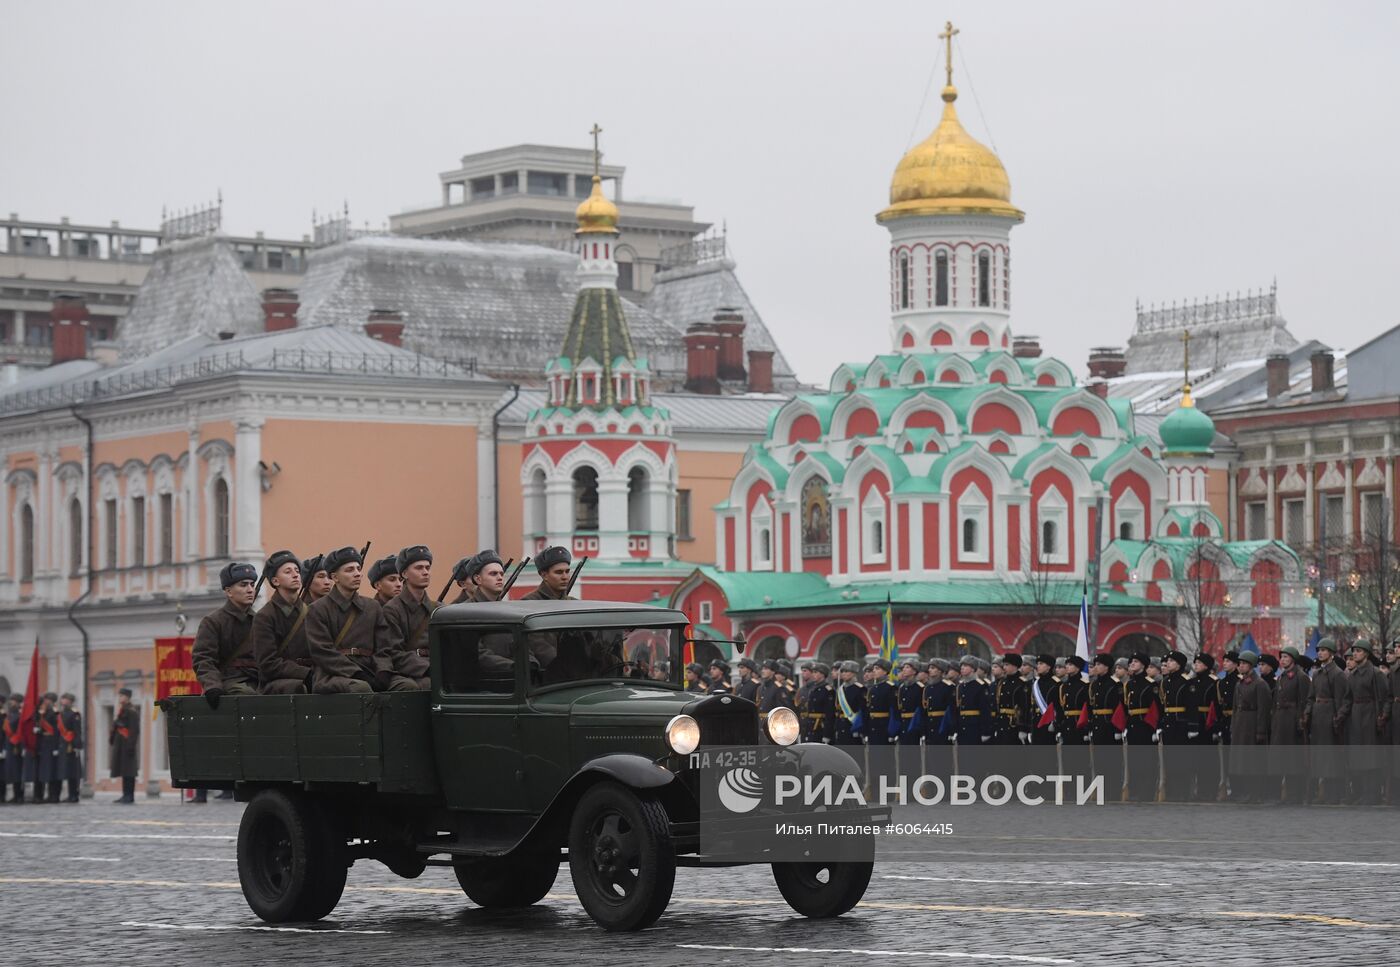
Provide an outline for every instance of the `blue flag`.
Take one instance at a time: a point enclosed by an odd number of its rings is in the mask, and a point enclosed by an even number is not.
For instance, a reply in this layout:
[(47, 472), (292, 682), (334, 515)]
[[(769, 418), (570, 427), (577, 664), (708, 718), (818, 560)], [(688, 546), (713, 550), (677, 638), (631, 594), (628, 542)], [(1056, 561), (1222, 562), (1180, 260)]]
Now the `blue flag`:
[(1305, 656), (1311, 660), (1316, 661), (1317, 657), (1317, 647), (1321, 637), (1319, 630), (1315, 627), (1304, 652)]
[(898, 649), (893, 628), (892, 605), (888, 593), (882, 624), (879, 657), (894, 666), (898, 658)]

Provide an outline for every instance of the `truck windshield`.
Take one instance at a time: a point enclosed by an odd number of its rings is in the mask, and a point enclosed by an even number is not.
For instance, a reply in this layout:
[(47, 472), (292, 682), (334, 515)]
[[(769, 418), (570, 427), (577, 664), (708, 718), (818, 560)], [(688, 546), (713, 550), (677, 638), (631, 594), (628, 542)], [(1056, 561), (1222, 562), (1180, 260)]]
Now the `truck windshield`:
[(679, 652), (680, 630), (676, 628), (627, 627), (597, 627), (530, 632), (526, 634), (532, 685), (549, 686), (579, 681), (603, 679), (648, 680), (660, 683), (680, 684)]

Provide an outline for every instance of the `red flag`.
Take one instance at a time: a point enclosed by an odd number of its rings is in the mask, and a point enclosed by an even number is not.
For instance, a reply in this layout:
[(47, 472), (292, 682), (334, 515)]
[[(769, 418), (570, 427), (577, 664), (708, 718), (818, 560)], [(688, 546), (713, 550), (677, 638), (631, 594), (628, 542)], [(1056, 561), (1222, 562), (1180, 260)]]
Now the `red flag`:
[(1155, 702), (1151, 704), (1144, 717), (1146, 724), (1153, 729), (1157, 729), (1159, 722), (1159, 707)]
[(1206, 730), (1213, 729), (1217, 721), (1217, 705), (1213, 700), (1209, 707), (1205, 723)]
[(1116, 732), (1122, 732), (1126, 730), (1127, 720), (1126, 709), (1121, 703), (1116, 707), (1111, 719), (1112, 724)]
[(28, 680), (19, 720), (20, 735), (26, 748), (30, 754), (35, 754), (37, 746), (37, 737), (34, 730), (37, 719), (39, 655), (39, 643), (37, 638), (32, 656)]
[(1091, 715), (1089, 703), (1086, 701), (1083, 706), (1076, 722), (1076, 727), (1081, 730), (1087, 728), (1090, 721)]
[(684, 629), (682, 660), (683, 666), (694, 662), (694, 646), (692, 640), (691, 641), (693, 632), (691, 627), (688, 623)]
[(1055, 707), (1053, 703), (1048, 703), (1040, 719), (1037, 724), (1037, 728), (1043, 728), (1053, 723), (1055, 716)]

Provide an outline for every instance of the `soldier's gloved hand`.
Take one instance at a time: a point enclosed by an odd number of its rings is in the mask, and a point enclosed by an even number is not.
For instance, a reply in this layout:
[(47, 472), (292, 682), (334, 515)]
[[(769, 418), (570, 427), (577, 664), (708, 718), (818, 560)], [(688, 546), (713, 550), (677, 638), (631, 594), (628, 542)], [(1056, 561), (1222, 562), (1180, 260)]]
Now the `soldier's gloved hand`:
[(991, 736), (985, 735), (981, 737), (981, 742), (985, 743), (991, 741)]
[(1162, 733), (1160, 729), (1158, 729), (1153, 733), (1152, 740), (1155, 743), (1160, 742), (1161, 740)]
[(391, 671), (382, 669), (376, 673), (376, 683), (378, 691), (385, 691), (389, 690), (393, 675)]
[(1115, 732), (1114, 737), (1115, 741), (1121, 741), (1126, 737), (1126, 732)]
[(1198, 737), (1200, 733), (1198, 732), (1187, 732), (1187, 739), (1194, 739)]
[(1018, 732), (1018, 739), (1022, 744), (1026, 744), (1029, 740), (1029, 736), (1027, 732), (1021, 731), (1023, 732)]
[(224, 693), (223, 689), (216, 687), (205, 690), (204, 695), (211, 709), (218, 709), (220, 700)]

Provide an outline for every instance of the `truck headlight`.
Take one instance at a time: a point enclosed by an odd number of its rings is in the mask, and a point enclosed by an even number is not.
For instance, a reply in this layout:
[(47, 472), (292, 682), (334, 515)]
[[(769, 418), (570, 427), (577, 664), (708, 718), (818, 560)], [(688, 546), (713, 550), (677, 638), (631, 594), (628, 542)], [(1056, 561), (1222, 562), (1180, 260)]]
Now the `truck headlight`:
[(797, 741), (800, 732), (798, 718), (794, 710), (784, 707), (780, 707), (770, 712), (767, 718), (767, 728), (769, 737), (775, 744), (785, 746), (790, 745)]
[(692, 752), (698, 747), (700, 740), (700, 728), (698, 722), (689, 715), (681, 714), (672, 718), (666, 728), (665, 735), (668, 746), (675, 753), (681, 755), (687, 755)]

